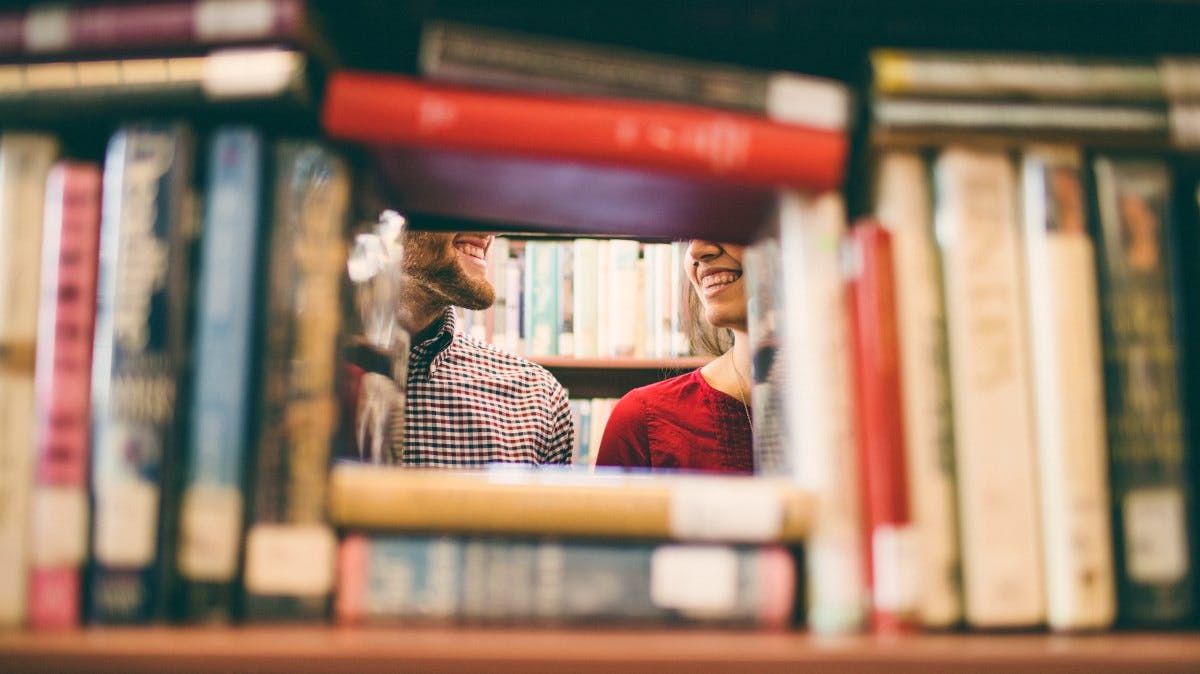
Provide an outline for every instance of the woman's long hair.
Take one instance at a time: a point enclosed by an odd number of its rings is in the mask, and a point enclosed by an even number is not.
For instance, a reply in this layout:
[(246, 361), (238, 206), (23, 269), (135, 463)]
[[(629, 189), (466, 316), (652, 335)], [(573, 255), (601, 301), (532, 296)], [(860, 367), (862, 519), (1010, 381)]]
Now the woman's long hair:
[(689, 347), (694, 354), (703, 355), (719, 356), (732, 347), (734, 340), (732, 330), (725, 328), (717, 328), (711, 325), (705, 317), (703, 305), (695, 289), (684, 273), (681, 280), (684, 285), (684, 294), (686, 298), (686, 309), (684, 317), (684, 328), (688, 338)]

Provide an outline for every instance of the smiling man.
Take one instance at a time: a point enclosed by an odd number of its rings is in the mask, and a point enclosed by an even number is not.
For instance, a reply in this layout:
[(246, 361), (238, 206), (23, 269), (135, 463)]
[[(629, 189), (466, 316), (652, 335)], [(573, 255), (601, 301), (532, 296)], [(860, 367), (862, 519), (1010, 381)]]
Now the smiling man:
[(431, 467), (469, 467), (496, 463), (568, 463), (573, 447), (573, 429), (565, 390), (544, 368), (459, 332), (452, 306), (475, 310), (487, 309), (495, 300), (495, 291), (486, 275), (492, 235), (474, 233), (407, 232), (404, 256), (405, 290), (398, 313), (401, 325), (413, 336), (407, 378), (407, 400), (401, 463)]

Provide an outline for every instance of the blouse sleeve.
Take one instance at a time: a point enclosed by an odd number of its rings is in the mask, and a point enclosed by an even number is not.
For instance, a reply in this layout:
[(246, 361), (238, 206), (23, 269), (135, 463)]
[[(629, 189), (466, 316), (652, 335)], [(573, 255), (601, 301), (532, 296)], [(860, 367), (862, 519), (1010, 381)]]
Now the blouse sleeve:
[(620, 399), (611, 412), (600, 443), (596, 464), (602, 466), (637, 467), (647, 468), (651, 467), (645, 408), (644, 402), (637, 391), (632, 391)]

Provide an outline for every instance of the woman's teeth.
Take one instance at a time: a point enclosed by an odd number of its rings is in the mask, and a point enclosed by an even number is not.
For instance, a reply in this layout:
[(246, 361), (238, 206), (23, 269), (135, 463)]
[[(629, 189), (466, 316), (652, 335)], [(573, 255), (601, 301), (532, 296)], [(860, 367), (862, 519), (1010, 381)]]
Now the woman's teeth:
[(734, 272), (717, 272), (704, 277), (702, 284), (705, 289), (722, 285), (727, 285), (737, 281), (740, 275)]

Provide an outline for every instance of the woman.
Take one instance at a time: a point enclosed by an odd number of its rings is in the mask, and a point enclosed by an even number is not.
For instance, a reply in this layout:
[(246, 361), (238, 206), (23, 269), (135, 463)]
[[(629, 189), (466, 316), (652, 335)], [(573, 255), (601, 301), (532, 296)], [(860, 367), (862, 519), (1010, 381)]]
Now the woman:
[(696, 371), (633, 390), (623, 397), (612, 410), (599, 450), (596, 464), (611, 466), (684, 469), (718, 472), (749, 473), (753, 471), (750, 401), (750, 352), (747, 334), (747, 302), (742, 262), (744, 246), (691, 240), (685, 258), (686, 275), (694, 292), (688, 293), (693, 344), (719, 356)]

